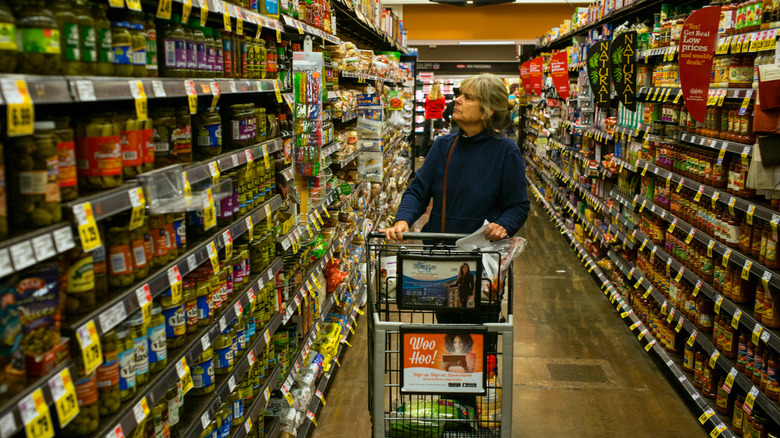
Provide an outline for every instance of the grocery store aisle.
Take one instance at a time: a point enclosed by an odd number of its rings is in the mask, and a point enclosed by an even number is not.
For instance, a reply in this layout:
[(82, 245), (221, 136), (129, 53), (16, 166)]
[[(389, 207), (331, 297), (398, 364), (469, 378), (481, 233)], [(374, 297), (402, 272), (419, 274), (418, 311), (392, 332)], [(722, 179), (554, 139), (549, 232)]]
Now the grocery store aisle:
[[(684, 437), (707, 436), (668, 381), (617, 315), (598, 287), (539, 206), (533, 201), (530, 216), (521, 233), (530, 242), (516, 263), (514, 315), (515, 321), (515, 356), (513, 436), (578, 437)], [(362, 317), (329, 395), (325, 409), (320, 414), (314, 437), (369, 437), (371, 428), (367, 407), (367, 325)]]

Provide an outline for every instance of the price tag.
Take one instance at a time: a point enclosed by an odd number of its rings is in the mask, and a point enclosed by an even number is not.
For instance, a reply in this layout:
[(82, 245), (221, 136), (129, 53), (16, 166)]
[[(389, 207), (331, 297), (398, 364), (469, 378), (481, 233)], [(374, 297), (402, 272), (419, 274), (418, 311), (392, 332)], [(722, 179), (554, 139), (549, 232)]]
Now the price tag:
[(748, 260), (746, 260), (743, 266), (742, 272), (741, 274), (741, 278), (745, 280), (748, 280), (751, 266), (752, 266), (752, 261)]
[(231, 19), (229, 14), (228, 7), (227, 3), (223, 1), (222, 4), (222, 8), (223, 20), (224, 28), (227, 32), (228, 31), (232, 32)]
[(263, 392), (264, 393), (265, 399), (266, 401), (270, 399), (270, 390), (268, 386), (266, 386)]
[(212, 81), (210, 82), (209, 83), (210, 91), (212, 95), (211, 107), (211, 111), (215, 111), (217, 105), (221, 94), (218, 84), (216, 81)]
[(710, 418), (715, 415), (715, 413), (712, 408), (708, 407), (706, 411), (699, 417), (699, 421), (702, 425)]
[(133, 413), (137, 424), (141, 424), (141, 423), (146, 417), (150, 413), (147, 400), (144, 396), (133, 408)]
[(62, 253), (76, 246), (75, 245), (73, 238), (72, 232), (70, 227), (63, 227), (53, 232), (54, 242), (58, 253)]
[(739, 329), (739, 321), (742, 314), (742, 311), (738, 309), (737, 308), (734, 312), (733, 318), (732, 319), (731, 326), (736, 329)]
[(768, 271), (765, 271), (761, 279), (764, 288), (768, 290), (769, 286), (769, 283), (772, 278), (772, 274)]
[(68, 368), (65, 368), (58, 374), (53, 377), (48, 381), (48, 385), (53, 398), (55, 402), (55, 406), (61, 428), (65, 427), (79, 412), (78, 400), (75, 392), (75, 388)]
[(214, 201), (211, 187), (209, 188), (207, 190), (207, 196), (206, 203), (203, 209), (204, 225), (204, 229), (208, 229), (213, 228), (216, 224), (216, 219)]
[(86, 373), (90, 373), (95, 370), (98, 366), (102, 364), (102, 351), (94, 320), (89, 320), (87, 323), (77, 329), (77, 340), (82, 351), (84, 367)]
[(638, 289), (641, 284), (642, 284), (643, 279), (639, 278), (637, 282), (635, 283), (634, 288), (637, 289)]
[(188, 365), (185, 357), (182, 357), (180, 361), (176, 363), (177, 374), (182, 384), (182, 391), (185, 395), (191, 389), (193, 388), (193, 383), (190, 369)]
[(678, 334), (680, 332), (684, 325), (684, 321), (685, 321), (684, 317), (681, 317), (678, 321), (678, 323), (675, 328), (675, 330)]
[(129, 197), (132, 207), (129, 229), (131, 230), (136, 229), (142, 226), (144, 219), (146, 202), (144, 197), (142, 188), (139, 187), (128, 191)]
[(717, 438), (722, 432), (726, 430), (727, 426), (723, 423), (719, 423), (710, 433), (710, 437), (713, 438)]
[(247, 418), (247, 420), (244, 424), (244, 427), (247, 435), (249, 435), (252, 428), (252, 423), (251, 418)]
[(7, 124), (6, 132), (9, 137), (28, 135), (32, 135), (34, 130), (33, 125), (35, 118), (34, 110), (32, 101), (28, 91), (27, 85), (24, 79), (17, 80), (9, 79), (0, 79), (0, 85), (7, 104)]
[(644, 199), (640, 207), (639, 212), (641, 213), (645, 207), (647, 203), (647, 199)]
[(710, 240), (707, 247), (707, 257), (712, 257), (712, 251), (714, 247), (715, 242), (712, 240)]
[(675, 191), (678, 193), (680, 192), (682, 187), (683, 187), (685, 180), (685, 178), (681, 178), (680, 181), (679, 181)]
[(629, 280), (632, 279), (634, 273), (636, 269), (637, 268), (632, 267), (632, 268), (629, 272), (627, 276), (627, 277)]
[(640, 252), (644, 249), (648, 241), (646, 238), (642, 243), (639, 249)]
[(208, 0), (201, 0), (200, 3), (200, 23), (202, 27), (205, 27), (208, 19), (208, 11), (209, 13), (208, 4)]
[(704, 185), (700, 186), (694, 198), (694, 201), (698, 203), (700, 200), (704, 190)]
[(201, 342), (202, 348), (203, 350), (207, 350), (210, 347), (211, 343), (210, 335), (207, 333), (202, 337), (201, 338)]
[[(191, 12), (192, 6), (192, 0), (182, 0), (182, 13), (181, 22), (184, 23), (188, 23)], [(208, 0), (203, 0), (204, 2)]]
[(135, 102), (136, 114), (139, 121), (143, 121), (147, 120), (148, 107), (147, 104), (147, 97), (144, 90), (142, 81), (138, 80), (129, 81), (130, 90)]
[(224, 244), (225, 252), (225, 260), (232, 258), (233, 252), (233, 242), (230, 230), (226, 230), (222, 235), (222, 239)]
[(702, 280), (698, 280), (694, 288), (693, 292), (693, 296), (696, 297), (697, 297), (703, 283)]
[(671, 233), (673, 232), (678, 221), (678, 220), (679, 219), (675, 218), (670, 225), (668, 229), (668, 232)]
[(648, 329), (644, 329), (638, 333), (640, 334), (636, 337), (640, 340), (648, 333)]
[(730, 250), (732, 249), (726, 249), (726, 250), (723, 255), (722, 261), (722, 265), (725, 267), (729, 266), (728, 265), (728, 261), (732, 251)]
[(743, 410), (749, 414), (752, 412), (753, 407), (755, 400), (759, 393), (759, 389), (757, 387), (753, 387), (747, 395), (743, 404)]
[(98, 321), (100, 325), (102, 334), (109, 331), (123, 321), (127, 316), (124, 301), (119, 301), (107, 310), (98, 315)]
[(292, 406), (294, 401), (288, 389), (286, 384), (282, 386), (281, 391), (283, 394), (289, 405)]
[(667, 322), (670, 323), (671, 323), (673, 319), (676, 312), (676, 308), (672, 308), (669, 313), (667, 317)]
[(761, 334), (763, 330), (763, 327), (759, 324), (757, 322), (752, 333), (751, 339), (754, 344), (759, 345), (759, 341), (761, 338)]
[(54, 436), (54, 429), (49, 410), (44, 398), (42, 390), (38, 388), (30, 394), (22, 399), (18, 404), (19, 411), (24, 424), (27, 437), (44, 438), (49, 438)]
[(277, 103), (282, 103), (283, 101), (280, 89), (279, 82), (276, 80), (273, 81), (274, 90), (276, 97)]
[(187, 258), (186, 260), (188, 268), (188, 271), (193, 271), (197, 268), (198, 264), (196, 260), (196, 258), (194, 254), (190, 254)]
[(156, 17), (163, 20), (170, 20), (172, 12), (172, 0), (160, 0), (157, 11)]
[(101, 241), (100, 236), (92, 210), (91, 202), (85, 202), (85, 203), (74, 205), (73, 211), (76, 221), (82, 246), (84, 252), (89, 252), (101, 246)]
[(17, 271), (21, 270), (27, 267), (34, 265), (36, 262), (32, 246), (29, 240), (10, 246), (10, 252), (13, 263)]
[(685, 239), (685, 243), (688, 244), (690, 244), (695, 234), (695, 230), (696, 231), (693, 227)]
[(687, 345), (690, 347), (693, 347), (697, 336), (697, 331), (695, 330), (693, 330), (687, 341)]
[(657, 342), (654, 338), (653, 340), (646, 345), (645, 348), (645, 349), (648, 353), (650, 350)]
[(673, 101), (673, 103), (677, 104), (679, 102), (680, 98), (682, 95), (683, 94), (682, 89), (680, 89), (675, 97)]
[(722, 296), (718, 296), (718, 297), (716, 300), (714, 308), (716, 314), (719, 314), (720, 312), (720, 308), (724, 299), (724, 297)]
[(182, 283), (182, 277), (179, 271), (178, 266), (173, 266), (167, 270), (167, 274), (169, 283), (171, 290), (171, 298), (173, 302), (180, 302), (182, 299), (183, 290)]
[(212, 265), (212, 267), (215, 272), (219, 270), (219, 262), (216, 247), (213, 241), (206, 246), (208, 256)]
[(681, 280), (684, 273), (685, 269), (684, 267), (681, 267), (677, 274), (675, 278), (675, 281), (678, 282)]
[(136, 289), (135, 292), (139, 306), (142, 312), (144, 324), (148, 324), (151, 318), (151, 305), (152, 299), (150, 291), (150, 288), (148, 284), (144, 284), (144, 285)]
[(240, 12), (240, 8), (236, 8), (236, 33), (239, 35), (244, 35), (243, 26), (243, 19)]
[(315, 426), (316, 428), (317, 424), (317, 423), (315, 419), (314, 413), (309, 410), (308, 410), (306, 414), (306, 416)]

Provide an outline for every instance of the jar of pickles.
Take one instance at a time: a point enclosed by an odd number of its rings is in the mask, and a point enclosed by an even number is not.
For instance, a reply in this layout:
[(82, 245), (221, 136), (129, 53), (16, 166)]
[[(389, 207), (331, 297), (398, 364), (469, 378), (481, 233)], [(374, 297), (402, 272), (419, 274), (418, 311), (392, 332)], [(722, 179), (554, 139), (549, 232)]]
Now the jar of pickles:
[(86, 313), (94, 310), (96, 304), (95, 289), (95, 280), (93, 264), (93, 257), (91, 253), (85, 253), (82, 249), (81, 243), (77, 240), (74, 248), (70, 250), (68, 254), (69, 264), (67, 270), (67, 281), (65, 290), (66, 294), (66, 311), (69, 316)]
[(229, 402), (232, 406), (232, 425), (237, 426), (241, 424), (243, 420), (244, 412), (244, 399), (241, 385), (238, 385), (229, 398)]
[(60, 66), (60, 73), (67, 75), (75, 75), (82, 74), (81, 67), (82, 67), (81, 58), (81, 43), (79, 37), (79, 28), (74, 10), (74, 5), (68, 0), (51, 3), (52, 11), (57, 22), (59, 31), (60, 45), (62, 56)]
[(210, 287), (207, 281), (197, 281), (196, 286), (197, 305), (198, 323), (198, 327), (205, 327), (211, 324), (212, 311), (210, 298), (211, 292)]
[(214, 352), (216, 357), (215, 370), (215, 374), (219, 375), (231, 373), (234, 367), (233, 340), (234, 336), (231, 327), (227, 327), (222, 332), (215, 340), (213, 344)]
[(95, 69), (95, 73), (104, 76), (109, 76), (113, 74), (113, 51), (111, 33), (111, 24), (107, 17), (106, 12), (109, 6), (105, 4), (93, 3), (91, 9), (92, 15), (94, 19), (97, 55), (97, 64)]
[(61, 64), (61, 54), (60, 33), (57, 22), (52, 12), (45, 4), (44, 0), (33, 0), (19, 3), (16, 12), (17, 41), (19, 42), (18, 60), (15, 72), (21, 73), (36, 74), (43, 72), (58, 72)]
[(135, 353), (134, 357), (135, 361), (134, 365), (137, 385), (143, 385), (148, 381), (149, 375), (149, 350), (147, 330), (147, 326), (144, 321), (141, 311), (138, 311), (129, 317), (126, 323), (129, 329), (130, 336), (133, 340)]
[(173, 213), (173, 228), (175, 235), (175, 241), (178, 252), (181, 253), (185, 251), (187, 247), (187, 237), (186, 218), (185, 213), (181, 212), (182, 213)]
[(145, 225), (147, 220), (144, 218), (141, 227), (129, 231), (129, 234), (132, 258), (134, 281), (136, 282), (148, 277), (148, 260), (151, 255), (151, 246), (148, 242), (148, 229)]
[(218, 437), (228, 437), (230, 434), (230, 430), (232, 423), (232, 405), (228, 402), (223, 403), (220, 408), (217, 412), (216, 417), (218, 432)]
[(165, 322), (165, 332), (168, 348), (178, 348), (185, 344), (186, 337), (186, 317), (184, 309), (183, 296), (173, 297), (169, 288), (161, 296), (162, 311)]
[(262, 107), (255, 107), (254, 112), (256, 124), (256, 142), (263, 142), (267, 140), (266, 108)]
[(106, 189), (120, 186), (122, 182), (122, 153), (120, 131), (120, 126), (114, 119), (113, 114), (103, 113), (94, 116), (87, 120), (81, 121), (76, 125), (76, 143), (78, 182), (81, 187), (95, 189)]
[(72, 201), (78, 197), (76, 158), (74, 136), (74, 131), (70, 127), (70, 118), (65, 116), (55, 118), (55, 129), (54, 133), (56, 140), (58, 160), (60, 195), (62, 201)]
[(185, 277), (183, 281), (183, 290), (184, 288), (183, 296), (185, 319), (185, 331), (187, 335), (197, 332), (198, 322), (197, 293), (194, 280)]
[(215, 383), (214, 350), (210, 347), (205, 349), (201, 355), (191, 367), (191, 374), (193, 382), (193, 387), (190, 392), (194, 395), (203, 395), (208, 394), (214, 391)]
[(154, 164), (155, 168), (161, 168), (174, 164), (172, 134), (176, 121), (174, 115), (173, 108), (159, 108), (153, 111), (150, 118), (154, 121), (153, 128)]
[(95, 372), (85, 373), (83, 362), (80, 355), (75, 355), (74, 358), (78, 371), (78, 375), (74, 382), (76, 394), (78, 398), (79, 412), (77, 416), (62, 430), (63, 434), (67, 436), (82, 436), (90, 434), (97, 430), (100, 421), (99, 416), (100, 416), (97, 403), (98, 399), (97, 377)]
[(216, 107), (214, 111), (206, 110), (199, 112), (197, 120), (197, 148), (198, 156), (206, 158), (217, 156), (222, 153), (222, 120), (219, 111), (219, 107)]
[(13, 138), (9, 152), (8, 160), (15, 164), (8, 168), (8, 184), (10, 196), (11, 218), (15, 225), (21, 227), (41, 227), (50, 225), (61, 221), (60, 196), (58, 173), (59, 164), (56, 143), (56, 138), (54, 134), (55, 123), (51, 121), (34, 122), (35, 135)]
[(135, 21), (128, 24), (128, 29), (131, 36), (131, 43), (133, 55), (132, 60), (132, 76), (137, 77), (147, 77), (146, 62), (146, 37), (143, 24), (137, 17)]
[(96, 63), (98, 58), (97, 45), (95, 26), (95, 20), (92, 15), (87, 0), (75, 0), (75, 6), (76, 22), (79, 29), (79, 39), (81, 50), (81, 61), (80, 74), (87, 75), (94, 75), (96, 71)]
[(130, 329), (125, 325), (120, 325), (117, 329), (119, 377), (120, 401), (126, 401), (132, 398), (136, 393), (136, 382), (135, 359), (134, 344), (132, 336), (130, 334)]
[(164, 214), (165, 228), (165, 235), (166, 243), (168, 247), (168, 263), (177, 257), (179, 253), (176, 232), (174, 224), (175, 222), (175, 214), (171, 213), (171, 214)]
[(130, 24), (125, 21), (111, 21), (111, 34), (113, 53), (113, 69), (114, 75), (127, 77), (132, 76), (134, 71), (133, 62), (133, 53), (132, 36), (129, 28)]
[(149, 368), (151, 372), (158, 372), (164, 369), (167, 364), (167, 351), (165, 319), (162, 313), (162, 307), (159, 303), (154, 303), (152, 309), (152, 316), (147, 331), (149, 355)]
[(107, 416), (115, 413), (119, 410), (121, 399), (119, 381), (119, 365), (118, 358), (120, 346), (118, 336), (116, 331), (112, 329), (100, 336), (100, 340), (103, 357), (103, 363), (97, 368), (97, 382), (99, 405), (99, 412), (100, 416)]
[(171, 137), (173, 144), (173, 162), (180, 164), (192, 163), (192, 136), (191, 119), (188, 107), (180, 107), (175, 110), (175, 124), (172, 131)]
[(117, 122), (120, 127), (120, 142), (122, 153), (122, 159), (123, 179), (133, 179), (142, 172), (143, 159), (141, 149), (141, 131), (145, 123), (137, 119), (135, 115), (127, 114), (121, 114), (117, 116)]
[(229, 147), (235, 149), (248, 147), (255, 142), (255, 127), (254, 104), (235, 104), (230, 106), (230, 111), (227, 119), (229, 122)]
[[(126, 223), (122, 225), (115, 225), (108, 228), (107, 243), (109, 254), (109, 272), (108, 283), (110, 288), (125, 288), (130, 286), (134, 283), (135, 279), (133, 271), (133, 257), (131, 254), (131, 234)], [(117, 219), (122, 221), (122, 216)]]

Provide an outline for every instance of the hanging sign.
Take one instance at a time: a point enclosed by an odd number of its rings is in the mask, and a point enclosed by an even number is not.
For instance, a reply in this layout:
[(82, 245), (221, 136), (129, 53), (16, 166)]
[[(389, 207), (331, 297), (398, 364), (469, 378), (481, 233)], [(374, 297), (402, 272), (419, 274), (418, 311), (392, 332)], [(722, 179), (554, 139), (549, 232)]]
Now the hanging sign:
[(612, 42), (610, 49), (610, 55), (612, 63), (612, 78), (619, 100), (625, 107), (631, 111), (636, 111), (636, 70), (635, 66), (636, 60), (637, 32), (627, 32), (616, 37)]
[(530, 61), (530, 80), (532, 87), (532, 91), (536, 94), (540, 96), (542, 91), (543, 71), (542, 73), (543, 65), (543, 57), (538, 57)]
[(686, 20), (683, 26), (681, 37), (679, 59), (679, 72), (685, 105), (692, 118), (702, 123), (705, 119), (707, 99), (709, 91), (711, 70), (718, 39), (718, 28), (720, 17), (720, 7), (705, 7), (693, 12)]
[(566, 51), (562, 51), (552, 55), (550, 63), (550, 69), (553, 83), (561, 99), (567, 100), (569, 96), (569, 85), (568, 62), (568, 57)]
[(530, 78), (530, 61), (525, 61), (527, 62), (522, 63), (520, 67), (520, 72), (522, 83), (526, 93), (531, 93), (532, 88)]
[(609, 53), (609, 42), (605, 41), (594, 43), (587, 52), (587, 69), (589, 82), (594, 96), (595, 104), (600, 107), (606, 108), (610, 108), (610, 75), (611, 65)]

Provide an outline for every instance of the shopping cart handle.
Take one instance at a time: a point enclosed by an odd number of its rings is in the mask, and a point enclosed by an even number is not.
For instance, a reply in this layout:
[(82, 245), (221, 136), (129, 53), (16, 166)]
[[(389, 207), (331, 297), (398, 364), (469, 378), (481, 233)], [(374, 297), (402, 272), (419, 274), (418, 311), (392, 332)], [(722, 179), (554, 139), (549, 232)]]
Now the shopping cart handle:
[[(422, 233), (407, 232), (403, 233), (403, 239), (418, 240), (433, 240), (438, 241), (443, 240), (452, 241), (460, 239), (468, 236), (468, 234), (444, 233)], [(380, 232), (373, 232), (369, 234), (369, 239), (376, 239), (385, 238), (385, 234)]]

